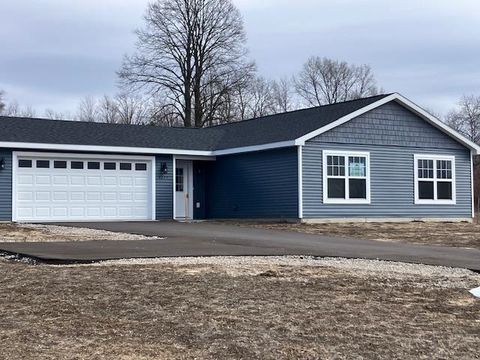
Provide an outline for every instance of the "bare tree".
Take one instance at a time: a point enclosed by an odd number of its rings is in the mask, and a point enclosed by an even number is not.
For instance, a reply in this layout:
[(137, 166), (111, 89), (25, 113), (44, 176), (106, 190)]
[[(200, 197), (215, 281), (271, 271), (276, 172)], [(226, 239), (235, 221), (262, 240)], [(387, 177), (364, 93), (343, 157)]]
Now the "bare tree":
[(99, 122), (115, 124), (120, 122), (120, 118), (116, 101), (112, 98), (107, 95), (105, 95), (98, 101), (97, 106), (98, 120)]
[(95, 122), (99, 121), (99, 116), (97, 108), (97, 103), (93, 97), (89, 97), (89, 96), (82, 99), (79, 104), (77, 111), (76, 119), (80, 121), (91, 122)]
[(2, 90), (0, 90), (0, 114), (2, 114), (6, 106), (4, 98), (5, 94), (6, 93)]
[(132, 96), (125, 93), (117, 95), (114, 99), (115, 103), (117, 112), (118, 122), (124, 124), (132, 124), (136, 125), (140, 124), (144, 124), (148, 122), (149, 112), (149, 107), (147, 101), (143, 99), (138, 96)]
[(446, 121), (448, 125), (474, 142), (480, 143), (480, 96), (470, 95), (464, 95), (459, 102), (459, 108), (450, 112), (447, 116)]
[(308, 59), (303, 68), (295, 80), (295, 87), (298, 94), (309, 106), (316, 106), (344, 101), (378, 94), (379, 90), (370, 67), (367, 65), (358, 66), (326, 58), (314, 57)]
[(15, 100), (11, 102), (10, 102), (6, 105), (4, 109), (3, 114), (7, 116), (22, 117), (35, 117), (36, 113), (34, 109), (30, 106), (28, 106), (20, 107), (19, 103)]
[(278, 81), (273, 81), (271, 86), (275, 112), (277, 113), (290, 111), (296, 108), (296, 106), (294, 103), (294, 97), (292, 89), (292, 85), (290, 80), (286, 78), (283, 78)]
[(66, 113), (58, 112), (52, 109), (46, 109), (44, 113), (44, 118), (55, 120), (65, 120), (71, 117), (69, 113)]
[(245, 36), (242, 19), (238, 10), (230, 0), (158, 0), (149, 5), (145, 16), (146, 28), (137, 31), (138, 40), (136, 54), (125, 58), (123, 65), (118, 74), (122, 84), (137, 89), (145, 90), (152, 95), (161, 94), (167, 101), (165, 105), (178, 116), (186, 127), (200, 127), (210, 123), (215, 118), (227, 95), (238, 83), (244, 81), (245, 76), (255, 68), (246, 59)]

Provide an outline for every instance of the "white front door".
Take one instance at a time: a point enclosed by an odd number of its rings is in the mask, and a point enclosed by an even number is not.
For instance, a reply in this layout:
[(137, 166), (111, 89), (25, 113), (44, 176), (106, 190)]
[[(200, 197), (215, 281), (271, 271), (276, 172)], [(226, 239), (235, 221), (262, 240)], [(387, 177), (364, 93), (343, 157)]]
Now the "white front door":
[(182, 160), (176, 160), (175, 181), (175, 219), (193, 219), (193, 166), (192, 161)]
[(13, 180), (14, 184), (14, 221), (74, 221), (131, 220), (149, 220), (153, 218), (153, 158), (139, 157), (95, 155), (74, 155), (47, 153), (20, 153), (15, 153), (14, 174)]

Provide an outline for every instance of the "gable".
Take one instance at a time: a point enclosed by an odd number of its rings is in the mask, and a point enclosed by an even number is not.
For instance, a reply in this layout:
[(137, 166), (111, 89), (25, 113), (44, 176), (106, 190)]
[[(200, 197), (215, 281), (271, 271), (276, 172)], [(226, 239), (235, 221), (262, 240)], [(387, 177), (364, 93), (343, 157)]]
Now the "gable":
[(315, 140), (330, 143), (344, 143), (370, 145), (382, 145), (408, 147), (452, 149), (464, 149), (465, 147), (450, 136), (441, 131), (411, 111), (394, 101), (390, 101), (324, 133), (316, 137)]

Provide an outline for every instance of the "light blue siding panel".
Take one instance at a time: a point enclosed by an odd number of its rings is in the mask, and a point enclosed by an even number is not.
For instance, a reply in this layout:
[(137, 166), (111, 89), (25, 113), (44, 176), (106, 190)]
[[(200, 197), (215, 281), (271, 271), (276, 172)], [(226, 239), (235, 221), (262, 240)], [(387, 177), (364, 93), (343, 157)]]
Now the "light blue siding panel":
[(287, 148), (257, 152), (217, 157), (216, 161), (210, 164), (206, 179), (207, 195), (207, 218), (298, 218), (298, 182), (297, 147)]
[(5, 168), (2, 170), (0, 170), (0, 221), (12, 221), (12, 151), (10, 150), (0, 149), (0, 159), (4, 158), (3, 159), (5, 163)]
[[(370, 112), (338, 128), (317, 137), (307, 142), (303, 150), (303, 218), (372, 217), (384, 218), (389, 217), (426, 218), (430, 217), (471, 218), (471, 196), (470, 151), (410, 112), (400, 116), (403, 112), (398, 109), (396, 104), (386, 104), (378, 109)], [(323, 204), (322, 150), (363, 151), (370, 152), (371, 174), (371, 204)], [(414, 154), (454, 155), (456, 168), (456, 205), (414, 205)], [(406, 122), (414, 131), (410, 134), (400, 131)], [(376, 132), (371, 132), (374, 127)], [(347, 130), (341, 128), (346, 126)]]
[[(173, 159), (172, 155), (157, 155), (156, 158), (155, 180), (156, 202), (156, 220), (173, 219)], [(161, 163), (167, 163), (168, 173), (164, 175), (160, 174)]]

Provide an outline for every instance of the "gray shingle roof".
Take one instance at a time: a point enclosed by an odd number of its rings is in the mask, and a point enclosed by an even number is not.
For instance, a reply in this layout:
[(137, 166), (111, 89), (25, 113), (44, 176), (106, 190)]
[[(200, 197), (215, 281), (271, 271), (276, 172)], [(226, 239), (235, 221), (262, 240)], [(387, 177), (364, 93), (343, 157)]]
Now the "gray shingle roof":
[(95, 123), (11, 117), (0, 117), (0, 141), (13, 142), (111, 146), (158, 148), (190, 150), (217, 150), (247, 146), (259, 145), (283, 141), (293, 140), (324, 126), (344, 116), (380, 100), (389, 95), (379, 95), (371, 97), (334, 104), (284, 113), (228, 124), (201, 129), (181, 128), (167, 128), (150, 126)]

